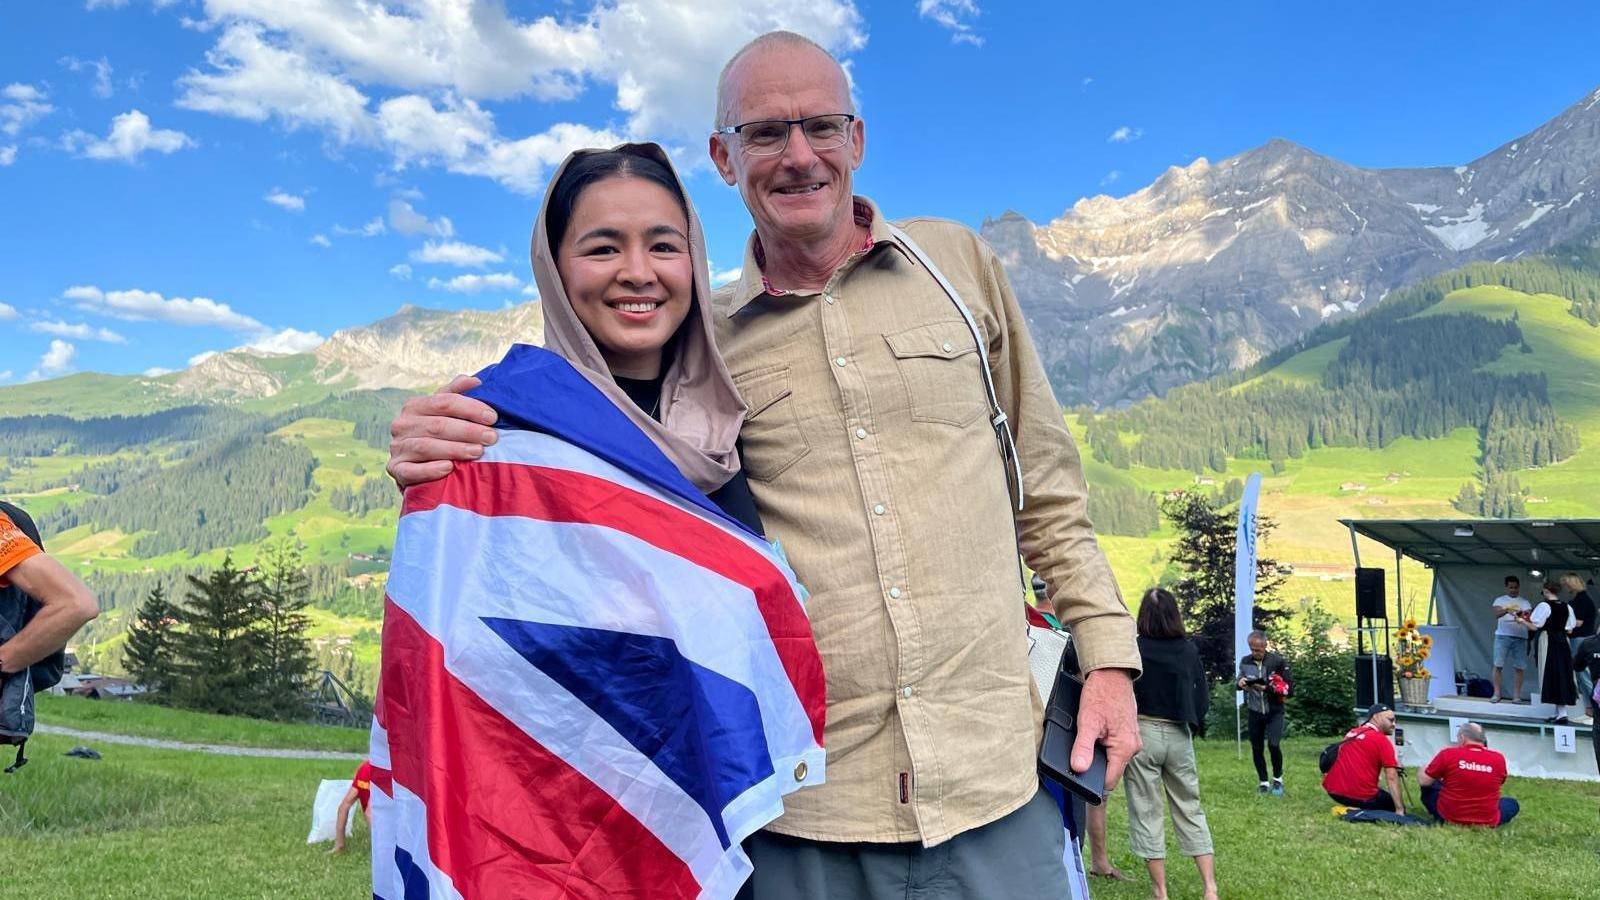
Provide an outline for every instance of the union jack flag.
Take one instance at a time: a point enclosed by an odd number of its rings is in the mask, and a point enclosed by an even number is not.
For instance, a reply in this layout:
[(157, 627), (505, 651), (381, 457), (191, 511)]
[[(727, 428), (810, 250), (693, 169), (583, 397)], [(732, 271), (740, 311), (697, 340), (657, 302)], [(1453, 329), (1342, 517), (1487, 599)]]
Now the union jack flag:
[(782, 795), (824, 778), (824, 677), (799, 585), (779, 552), (712, 505), (618, 409), (559, 356), (521, 344), (484, 372), (476, 395), (500, 412), (499, 441), (477, 462), (458, 465), (450, 477), (407, 490), (390, 570), (382, 642), (382, 665), (371, 741), (374, 896), (383, 900), (555, 897), (616, 898), (733, 897), (751, 870), (739, 841), (782, 813)]

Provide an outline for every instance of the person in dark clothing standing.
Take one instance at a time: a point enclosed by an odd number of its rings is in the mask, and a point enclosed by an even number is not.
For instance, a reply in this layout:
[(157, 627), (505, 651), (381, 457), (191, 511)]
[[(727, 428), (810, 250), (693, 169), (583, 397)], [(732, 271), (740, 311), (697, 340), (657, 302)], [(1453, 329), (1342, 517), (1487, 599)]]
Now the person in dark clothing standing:
[[(1587, 673), (1592, 684), (1600, 684), (1600, 634), (1592, 634), (1581, 641), (1575, 649), (1574, 658), (1574, 666)], [(1592, 740), (1597, 770), (1600, 771), (1600, 715), (1594, 715), (1592, 725)], [(1600, 703), (1595, 697), (1595, 689), (1591, 689), (1589, 694), (1584, 700), (1590, 705), (1592, 712)]]
[[(1578, 646), (1582, 641), (1596, 633), (1596, 606), (1581, 578), (1575, 572), (1568, 572), (1562, 579), (1562, 585), (1573, 595), (1569, 603), (1578, 625), (1569, 633), (1575, 660)], [(1594, 715), (1594, 705), (1591, 696), (1596, 683), (1586, 668), (1575, 662), (1575, 669), (1579, 707)]]
[(1210, 695), (1197, 646), (1186, 636), (1176, 600), (1171, 593), (1158, 588), (1147, 591), (1140, 604), (1137, 622), (1143, 674), (1134, 685), (1142, 747), (1127, 767), (1125, 779), (1132, 850), (1146, 862), (1156, 900), (1166, 899), (1164, 818), (1170, 812), (1181, 853), (1194, 859), (1201, 876), (1206, 900), (1218, 897), (1214, 868), (1214, 846), (1199, 795), (1199, 777), (1193, 747), (1193, 735), (1204, 733)]
[(1559, 724), (1567, 724), (1566, 707), (1576, 704), (1578, 698), (1574, 679), (1572, 650), (1567, 634), (1576, 627), (1576, 617), (1571, 607), (1559, 599), (1560, 586), (1554, 581), (1544, 583), (1542, 600), (1534, 609), (1530, 618), (1530, 626), (1537, 637), (1541, 674), (1541, 702), (1555, 705), (1555, 714), (1549, 721)]
[[(1251, 652), (1240, 660), (1238, 687), (1245, 692), (1245, 703), (1248, 714), (1248, 730), (1254, 762), (1259, 781), (1257, 793), (1283, 796), (1284, 790), (1281, 742), (1285, 725), (1285, 702), (1292, 683), (1287, 663), (1278, 653), (1268, 651), (1266, 635), (1255, 630), (1247, 637)], [(1272, 776), (1269, 784), (1266, 757), (1268, 749), (1271, 756)]]

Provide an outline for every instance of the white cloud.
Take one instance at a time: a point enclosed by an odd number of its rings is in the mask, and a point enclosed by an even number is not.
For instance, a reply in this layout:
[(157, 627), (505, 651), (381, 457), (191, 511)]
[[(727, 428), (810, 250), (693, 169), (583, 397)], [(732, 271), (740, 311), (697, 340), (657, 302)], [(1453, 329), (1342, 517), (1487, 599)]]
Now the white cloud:
[(418, 212), (406, 200), (394, 199), (390, 202), (388, 216), (389, 225), (397, 232), (403, 235), (424, 235), (433, 237), (448, 238), (454, 234), (453, 224), (448, 218), (443, 216), (431, 221), (424, 215)]
[(400, 280), (409, 280), (412, 276), (412, 269), (407, 263), (400, 263), (390, 268), (388, 272), (391, 276)]
[(711, 273), (711, 282), (714, 287), (719, 286), (734, 281), (741, 277), (742, 273), (742, 266)]
[(13, 374), (11, 370), (0, 371), (0, 381), (7, 381), (11, 379)]
[(0, 302), (0, 322), (17, 318), (18, 314), (16, 308), (6, 303)]
[(1081, 90), (1086, 91), (1095, 80), (1092, 76), (1087, 76), (1081, 79), (1080, 86)]
[(308, 352), (326, 341), (318, 332), (286, 328), (279, 331), (268, 334), (237, 349), (247, 349), (265, 353), (278, 354), (294, 354)]
[(206, 298), (166, 298), (160, 294), (139, 289), (104, 291), (94, 286), (74, 286), (62, 293), (64, 298), (75, 301), (78, 309), (129, 321), (157, 321), (186, 326), (209, 326), (244, 332), (264, 332), (270, 330), (255, 318), (233, 311), (229, 305)]
[(305, 208), (305, 200), (303, 196), (290, 194), (279, 189), (275, 188), (263, 197), (265, 201), (290, 212), (302, 212)]
[(1143, 137), (1144, 133), (1144, 129), (1123, 125), (1114, 130), (1107, 138), (1107, 143), (1125, 143), (1135, 141)]
[(33, 381), (60, 376), (71, 373), (77, 353), (76, 346), (59, 339), (53, 339), (34, 370), (27, 375), (26, 381)]
[(200, 364), (213, 357), (219, 355), (220, 351), (204, 351), (188, 358), (188, 365), (192, 367)]
[(28, 127), (54, 110), (53, 106), (44, 102), (45, 95), (40, 89), (29, 84), (11, 83), (0, 89), (0, 97), (5, 101), (0, 103), (0, 132), (15, 137)]
[(503, 254), (481, 247), (457, 241), (439, 242), (427, 241), (422, 248), (411, 251), (410, 262), (425, 264), (440, 264), (466, 268), (481, 268), (491, 263), (503, 262)]
[(98, 60), (82, 60), (72, 56), (66, 56), (59, 59), (58, 63), (74, 73), (80, 73), (93, 70), (91, 90), (94, 95), (101, 98), (109, 98), (113, 92), (111, 75), (113, 70), (106, 57), (102, 57)]
[(8, 166), (12, 165), (15, 161), (17, 153), (17, 148), (14, 144), (0, 147), (0, 167)]
[(57, 320), (42, 320), (29, 323), (29, 329), (35, 332), (82, 340), (91, 340), (119, 344), (127, 344), (126, 338), (119, 334), (104, 328), (96, 328), (84, 323), (72, 324)]
[(973, 32), (972, 21), (980, 15), (980, 10), (975, 0), (918, 0), (918, 13), (921, 18), (928, 19), (951, 32), (952, 43), (967, 43), (977, 47), (983, 45), (983, 39)]
[(319, 233), (310, 238), (310, 242), (318, 246), (325, 248), (330, 248), (332, 244), (329, 238), (325, 235)]
[(63, 143), (67, 150), (95, 160), (117, 160), (132, 163), (143, 153), (149, 151), (170, 154), (186, 147), (194, 146), (195, 142), (185, 134), (176, 130), (153, 129), (147, 115), (136, 109), (113, 118), (110, 131), (106, 139), (100, 139), (78, 129), (63, 136)]
[[(340, 144), (369, 137), (372, 127), (366, 112), (367, 98), (359, 90), (318, 66), (298, 52), (266, 43), (259, 28), (238, 24), (227, 29), (206, 58), (214, 73), (191, 71), (177, 81), (182, 93), (175, 103), (180, 107), (259, 122), (275, 117), (285, 128), (311, 127), (326, 131)], [(310, 4), (298, 3), (283, 6), (305, 7)]]
[[(853, 0), (707, 0), (691, 5), (673, 0), (601, 0), (555, 5), (565, 13), (518, 19), (500, 2), (433, 0), (426, 2), (284, 2), (280, 0), (206, 0), (206, 23), (222, 31), (204, 69), (180, 78), (181, 106), (257, 121), (276, 120), (290, 128), (314, 126), (338, 142), (377, 145), (393, 153), (398, 164), (438, 165), (459, 173), (486, 176), (524, 194), (537, 191), (539, 177), (578, 140), (583, 143), (613, 142), (618, 134), (702, 142), (719, 71), (731, 51), (756, 35), (779, 26), (802, 33), (846, 56), (865, 45), (864, 21)], [(596, 123), (563, 123), (533, 135), (501, 135), (480, 103), (528, 97), (545, 102), (571, 99), (599, 85), (615, 89), (614, 106), (626, 116), (625, 128), (612, 129)], [(953, 6), (977, 8), (968, 0), (955, 0)]]
[(522, 285), (522, 281), (509, 272), (483, 275), (477, 274), (463, 274), (446, 281), (431, 277), (428, 284), (429, 289), (474, 294), (493, 290), (504, 291), (518, 290)]
[(157, 366), (148, 368), (141, 373), (144, 377), (155, 378), (170, 374), (175, 370)]
[(1119, 180), (1121, 176), (1121, 172), (1114, 169), (1110, 171), (1100, 180), (1099, 185), (1102, 187), (1110, 186)]
[(351, 236), (372, 237), (385, 234), (387, 230), (382, 215), (373, 218), (360, 227), (350, 228), (335, 224), (332, 229), (334, 233), (343, 236)]

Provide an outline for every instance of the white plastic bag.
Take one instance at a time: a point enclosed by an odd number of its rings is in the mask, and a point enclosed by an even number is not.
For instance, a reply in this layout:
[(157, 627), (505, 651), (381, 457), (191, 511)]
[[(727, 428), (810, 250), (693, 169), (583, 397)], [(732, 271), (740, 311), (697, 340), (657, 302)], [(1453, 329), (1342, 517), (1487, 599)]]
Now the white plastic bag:
[[(311, 844), (335, 840), (335, 820), (338, 808), (351, 785), (350, 779), (321, 780), (313, 805), (311, 828), (306, 843)], [(353, 809), (345, 824), (345, 832), (347, 837), (353, 833), (354, 817), (359, 813)]]

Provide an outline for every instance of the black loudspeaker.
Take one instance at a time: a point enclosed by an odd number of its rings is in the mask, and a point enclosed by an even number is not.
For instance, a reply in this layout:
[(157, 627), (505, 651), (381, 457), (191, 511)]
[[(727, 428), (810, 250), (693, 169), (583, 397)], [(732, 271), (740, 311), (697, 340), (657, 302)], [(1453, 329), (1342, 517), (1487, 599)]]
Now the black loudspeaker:
[[(1393, 673), (1393, 661), (1388, 655), (1378, 655), (1365, 654), (1354, 656), (1354, 670), (1356, 685), (1356, 708), (1364, 710), (1377, 701), (1393, 707), (1394, 702)], [(1376, 659), (1376, 674), (1377, 688), (1374, 692), (1374, 659)]]
[(1362, 567), (1355, 570), (1356, 613), (1358, 617), (1381, 619), (1386, 620), (1385, 579), (1385, 569)]

